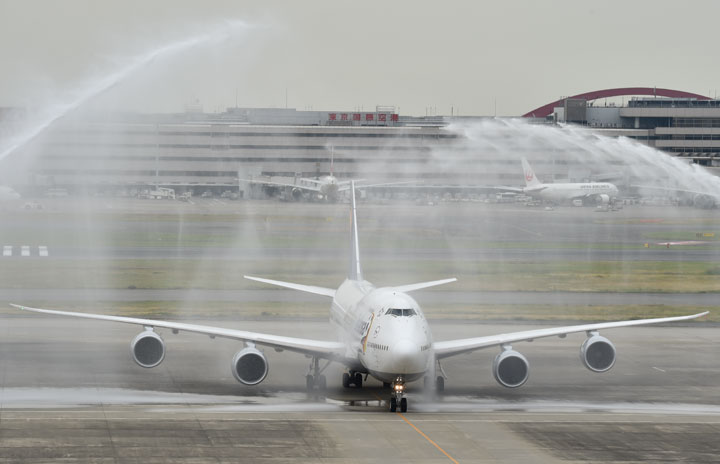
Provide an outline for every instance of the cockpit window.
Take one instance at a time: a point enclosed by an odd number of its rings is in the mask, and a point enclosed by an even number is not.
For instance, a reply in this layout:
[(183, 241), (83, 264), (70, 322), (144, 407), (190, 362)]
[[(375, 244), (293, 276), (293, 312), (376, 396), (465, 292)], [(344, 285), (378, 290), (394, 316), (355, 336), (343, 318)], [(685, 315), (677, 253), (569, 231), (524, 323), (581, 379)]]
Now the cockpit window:
[(412, 316), (416, 315), (416, 312), (411, 308), (390, 308), (386, 311), (385, 315), (401, 316)]

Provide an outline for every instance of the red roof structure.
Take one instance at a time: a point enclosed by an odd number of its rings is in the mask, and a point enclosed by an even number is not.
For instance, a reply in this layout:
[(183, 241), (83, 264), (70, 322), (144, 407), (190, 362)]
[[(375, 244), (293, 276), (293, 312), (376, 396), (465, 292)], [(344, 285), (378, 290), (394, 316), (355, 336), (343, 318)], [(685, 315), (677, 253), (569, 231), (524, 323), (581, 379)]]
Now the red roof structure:
[(676, 90), (659, 88), (637, 87), (629, 87), (627, 88), (619, 88), (599, 90), (584, 93), (560, 99), (537, 108), (523, 115), (523, 117), (545, 117), (553, 113), (554, 108), (562, 105), (566, 99), (584, 99), (589, 101), (604, 98), (622, 96), (644, 95), (651, 96), (657, 96), (675, 98), (694, 98), (700, 100), (710, 100), (711, 98), (698, 94)]

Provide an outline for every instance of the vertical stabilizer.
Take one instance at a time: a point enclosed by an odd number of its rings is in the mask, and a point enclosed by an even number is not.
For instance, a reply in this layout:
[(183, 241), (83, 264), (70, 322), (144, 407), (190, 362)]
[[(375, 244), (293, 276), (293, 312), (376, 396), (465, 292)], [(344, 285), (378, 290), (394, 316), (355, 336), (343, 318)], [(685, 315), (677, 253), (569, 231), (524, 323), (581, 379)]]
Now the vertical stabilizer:
[(354, 181), (351, 181), (351, 241), (350, 262), (350, 266), (348, 275), (348, 279), (359, 281), (363, 280), (359, 252), (359, 245), (357, 227), (356, 204), (355, 186)]
[(543, 184), (537, 179), (537, 178), (532, 168), (526, 158), (522, 157), (522, 163), (525, 182), (527, 187), (537, 187)]

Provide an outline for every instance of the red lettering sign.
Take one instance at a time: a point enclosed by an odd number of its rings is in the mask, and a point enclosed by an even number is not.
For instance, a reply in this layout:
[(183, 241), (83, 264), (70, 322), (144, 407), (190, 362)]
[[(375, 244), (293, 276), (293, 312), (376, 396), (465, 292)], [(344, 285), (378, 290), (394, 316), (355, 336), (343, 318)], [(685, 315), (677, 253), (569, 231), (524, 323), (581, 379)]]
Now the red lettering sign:
[(385, 114), (379, 114), (378, 116), (378, 120), (383, 122), (387, 121), (386, 120), (387, 115)]
[(336, 113), (329, 113), (329, 119), (332, 121), (336, 120)]
[(341, 120), (343, 121), (347, 121), (348, 119), (348, 114), (341, 114)]
[(361, 119), (361, 114), (357, 113), (353, 114), (353, 120), (356, 121), (360, 121)]
[(374, 119), (374, 115), (370, 113), (367, 113), (366, 116), (366, 121), (373, 121)]
[(391, 117), (391, 121), (396, 121), (400, 120), (398, 118), (398, 114), (392, 114)]

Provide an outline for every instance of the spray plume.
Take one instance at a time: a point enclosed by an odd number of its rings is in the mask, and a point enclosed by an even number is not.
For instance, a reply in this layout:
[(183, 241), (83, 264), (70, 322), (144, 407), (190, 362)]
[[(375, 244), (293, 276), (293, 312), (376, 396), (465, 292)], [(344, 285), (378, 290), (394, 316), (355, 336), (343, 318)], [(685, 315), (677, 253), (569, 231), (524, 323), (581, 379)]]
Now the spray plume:
[(223, 22), (220, 27), (216, 27), (212, 31), (162, 45), (134, 57), (125, 66), (98, 78), (88, 83), (76, 92), (74, 97), (69, 102), (62, 102), (48, 107), (36, 116), (37, 120), (35, 124), (27, 128), (11, 139), (7, 147), (0, 149), (0, 161), (19, 148), (31, 141), (56, 121), (95, 97), (105, 92), (145, 67), (157, 59), (164, 58), (199, 45), (225, 41), (234, 37), (250, 28), (249, 24), (236, 20)]

